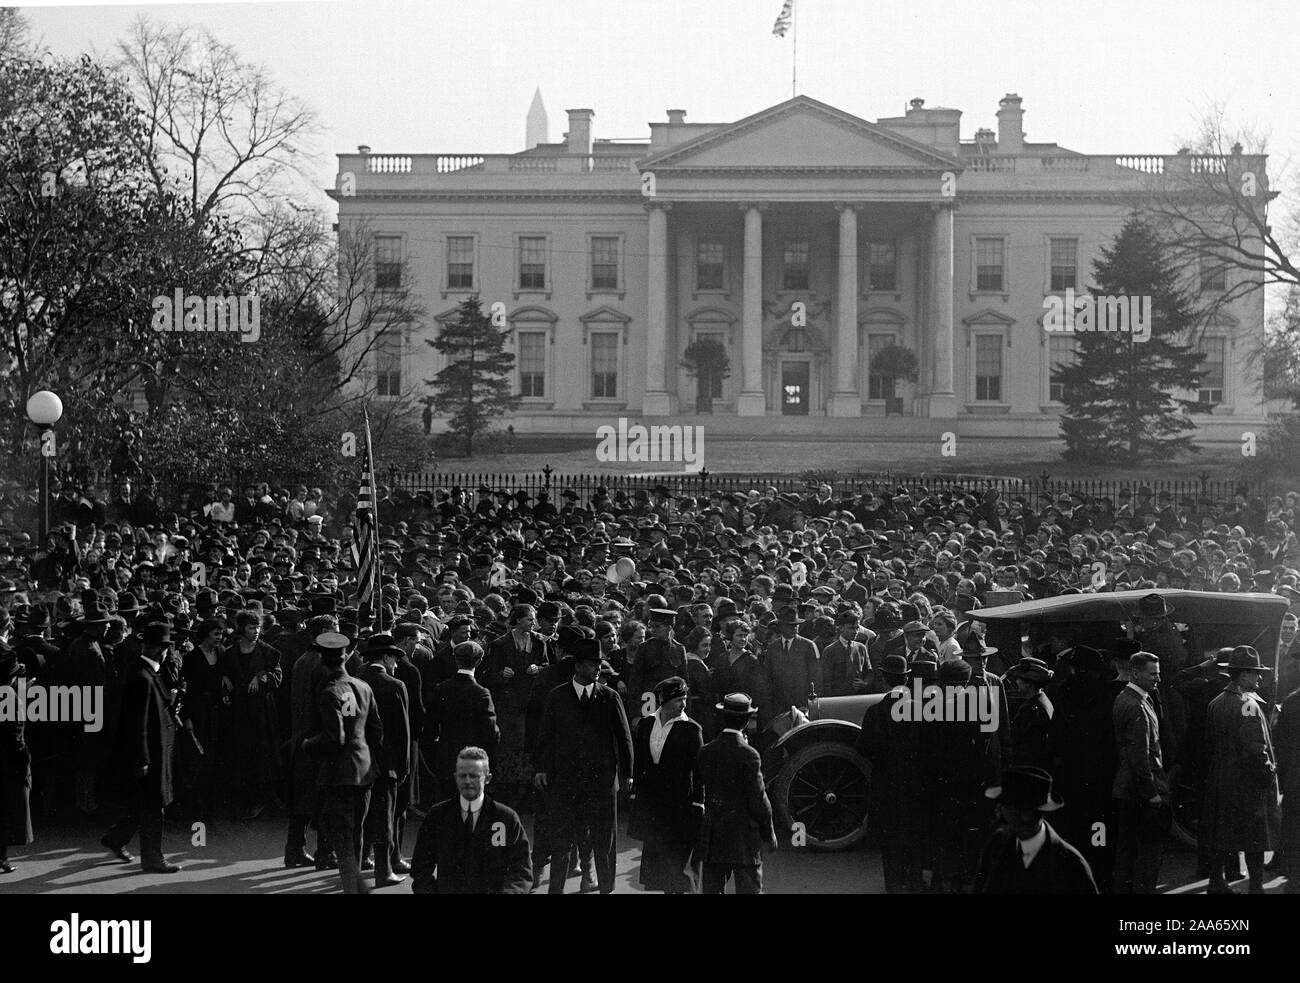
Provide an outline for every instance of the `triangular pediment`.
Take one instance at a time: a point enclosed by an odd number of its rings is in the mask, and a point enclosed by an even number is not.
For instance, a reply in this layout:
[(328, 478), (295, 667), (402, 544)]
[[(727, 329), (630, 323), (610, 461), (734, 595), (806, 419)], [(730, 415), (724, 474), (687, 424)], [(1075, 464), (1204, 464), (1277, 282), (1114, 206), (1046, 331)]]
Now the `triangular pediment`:
[(791, 168), (803, 170), (825, 168), (843, 169), (962, 170), (962, 163), (955, 158), (804, 95), (785, 102), (639, 161), (642, 170)]

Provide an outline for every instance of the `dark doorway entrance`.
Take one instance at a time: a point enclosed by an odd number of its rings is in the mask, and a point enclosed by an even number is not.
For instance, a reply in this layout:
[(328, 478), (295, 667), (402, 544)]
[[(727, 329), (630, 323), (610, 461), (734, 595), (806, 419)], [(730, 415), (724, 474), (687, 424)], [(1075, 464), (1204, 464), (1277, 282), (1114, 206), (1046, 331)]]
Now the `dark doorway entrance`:
[(791, 362), (782, 362), (782, 415), (808, 415), (810, 367), (808, 362)]

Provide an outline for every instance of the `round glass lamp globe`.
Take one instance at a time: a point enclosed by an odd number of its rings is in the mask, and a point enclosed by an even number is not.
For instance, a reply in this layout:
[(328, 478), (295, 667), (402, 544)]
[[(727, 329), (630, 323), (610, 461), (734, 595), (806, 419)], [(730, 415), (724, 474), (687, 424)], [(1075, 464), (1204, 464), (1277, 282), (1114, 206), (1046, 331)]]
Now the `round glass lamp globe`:
[(27, 416), (35, 424), (41, 426), (51, 426), (61, 418), (63, 411), (63, 406), (59, 396), (45, 389), (32, 394), (29, 398), (26, 405)]

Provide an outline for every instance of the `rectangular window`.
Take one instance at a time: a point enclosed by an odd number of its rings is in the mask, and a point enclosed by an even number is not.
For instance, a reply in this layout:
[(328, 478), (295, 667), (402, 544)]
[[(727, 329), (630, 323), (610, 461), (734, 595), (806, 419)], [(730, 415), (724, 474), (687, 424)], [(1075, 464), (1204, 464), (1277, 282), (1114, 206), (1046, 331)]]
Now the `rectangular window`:
[(1200, 367), (1203, 374), (1200, 383), (1198, 397), (1199, 403), (1212, 404), (1223, 403), (1226, 372), (1226, 360), (1227, 340), (1221, 337), (1217, 338), (1202, 338), (1197, 345), (1197, 350), (1206, 356)]
[(402, 338), (400, 331), (387, 331), (380, 334), (374, 347), (376, 370), (376, 395), (382, 397), (396, 397), (402, 394), (401, 380)]
[(1077, 270), (1078, 240), (1071, 238), (1051, 238), (1050, 243), (1050, 289), (1053, 293), (1077, 288)]
[(448, 289), (472, 289), (474, 285), (474, 239), (470, 236), (449, 236), (447, 240), (447, 270), (446, 281)]
[(619, 335), (615, 333), (604, 332), (590, 334), (592, 378), (592, 397), (598, 399), (605, 398), (612, 399), (617, 397), (618, 358)]
[(976, 238), (976, 289), (982, 291), (1004, 291), (1004, 241), (1000, 238)]
[(591, 241), (591, 290), (617, 290), (619, 285), (619, 239), (615, 236), (592, 236)]
[(1226, 270), (1222, 261), (1210, 256), (1201, 256), (1199, 262), (1199, 269), (1200, 289), (1204, 292), (1223, 292), (1226, 288)]
[(867, 348), (868, 358), (868, 399), (875, 400), (881, 400), (896, 397), (896, 379), (892, 392), (889, 386), (887, 377), (873, 372), (876, 356), (881, 350), (895, 344), (895, 338), (894, 334), (869, 334)]
[(1077, 350), (1076, 339), (1071, 336), (1059, 336), (1053, 335), (1048, 338), (1049, 400), (1058, 403), (1064, 400), (1067, 390), (1064, 384), (1050, 380), (1050, 373), (1059, 366), (1070, 366), (1074, 364)]
[(976, 401), (1001, 402), (1002, 365), (1002, 337), (995, 335), (976, 335), (975, 342)]
[(401, 236), (375, 236), (374, 244), (375, 260), (375, 289), (398, 289), (401, 285)]
[(542, 332), (520, 332), (517, 337), (517, 360), (520, 378), (520, 395), (524, 397), (545, 397), (546, 334)]
[(725, 250), (723, 241), (715, 238), (701, 238), (697, 244), (696, 269), (696, 290), (720, 290), (724, 288), (724, 272)]
[(875, 291), (893, 291), (897, 289), (897, 277), (896, 272), (897, 262), (896, 243), (892, 240), (877, 242), (871, 242), (868, 246), (869, 263), (868, 270), (868, 289)]
[(783, 271), (782, 290), (809, 290), (809, 243), (805, 241), (786, 242), (783, 252)]
[(521, 236), (518, 241), (519, 261), (519, 289), (524, 290), (532, 289), (541, 290), (546, 289), (546, 237), (537, 237)]

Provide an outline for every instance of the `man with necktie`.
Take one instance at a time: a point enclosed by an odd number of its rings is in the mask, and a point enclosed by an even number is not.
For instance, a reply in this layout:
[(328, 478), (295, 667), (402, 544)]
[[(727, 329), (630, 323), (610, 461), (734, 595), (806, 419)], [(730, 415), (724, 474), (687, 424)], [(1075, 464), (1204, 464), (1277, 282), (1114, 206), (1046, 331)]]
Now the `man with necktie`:
[(525, 894), (530, 891), (533, 878), (529, 842), (517, 812), (487, 795), (485, 790), (491, 779), (489, 754), (479, 747), (464, 747), (457, 756), (455, 775), (459, 796), (438, 803), (422, 823), (412, 859), (413, 894)]
[(601, 658), (599, 643), (594, 637), (574, 640), (569, 649), (573, 665), (573, 679), (553, 688), (546, 697), (536, 748), (536, 787), (546, 792), (546, 808), (552, 836), (548, 893), (561, 895), (568, 872), (571, 847), (583, 842), (585, 832), (593, 848), (599, 893), (607, 894), (613, 891), (616, 857), (617, 792), (632, 787), (633, 745), (623, 702), (617, 692), (598, 681)]

